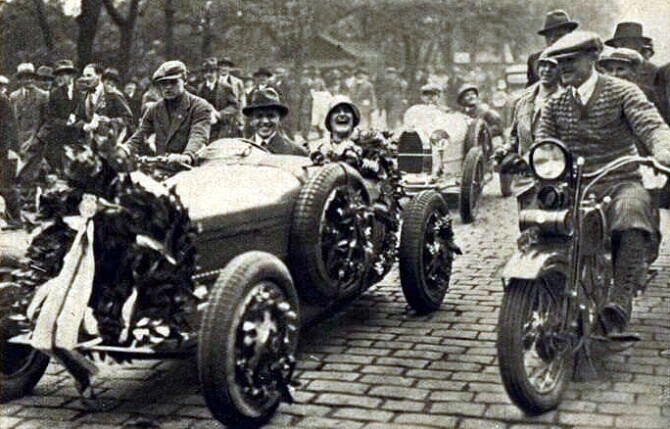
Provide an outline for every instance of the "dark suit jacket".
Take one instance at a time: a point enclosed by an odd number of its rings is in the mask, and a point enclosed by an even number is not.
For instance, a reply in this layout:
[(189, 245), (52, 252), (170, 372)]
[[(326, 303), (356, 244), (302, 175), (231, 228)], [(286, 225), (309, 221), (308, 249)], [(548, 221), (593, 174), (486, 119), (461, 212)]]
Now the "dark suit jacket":
[[(289, 155), (308, 156), (307, 150), (291, 141), (285, 136), (278, 132), (272, 138), (269, 143), (265, 146), (271, 153), (276, 154)], [(255, 135), (252, 138), (254, 141), (256, 137)]]
[(58, 86), (51, 89), (47, 106), (46, 119), (38, 134), (38, 138), (48, 143), (57, 143), (60, 145), (70, 143), (75, 143), (79, 137), (79, 131), (73, 126), (74, 122), (68, 123), (71, 114), (75, 114), (78, 105), (82, 95), (73, 87), (73, 99), (68, 98), (68, 90), (67, 86)]
[(195, 160), (197, 151), (209, 143), (210, 130), (211, 106), (207, 101), (186, 91), (176, 102), (174, 109), (169, 112), (165, 100), (158, 101), (149, 108), (143, 117), (137, 130), (129, 140), (130, 144), (140, 153), (147, 153), (146, 140), (151, 134), (155, 133), (156, 155), (162, 155), (168, 153), (181, 153), (189, 155)]
[(211, 133), (211, 141), (223, 137), (239, 136), (239, 112), (240, 110), (238, 102), (232, 87), (218, 79), (214, 88), (211, 92), (204, 82), (199, 85), (197, 95), (209, 102), (220, 115), (219, 121), (212, 126)]
[(666, 123), (670, 124), (670, 62), (658, 69), (656, 78), (655, 87), (656, 97), (659, 103), (661, 113)]
[(80, 98), (75, 114), (77, 119), (76, 127), (81, 128), (86, 122), (90, 122), (94, 114), (101, 116), (105, 116), (111, 119), (116, 119), (121, 124), (125, 126), (130, 133), (134, 130), (133, 113), (128, 104), (123, 94), (117, 91), (111, 92), (103, 91), (97, 100), (91, 111), (87, 111), (86, 102), (87, 97), (85, 95)]
[(14, 149), (17, 145), (17, 140), (15, 124), (12, 108), (9, 98), (4, 94), (0, 93), (0, 192), (9, 186), (13, 178), (12, 169), (7, 157), (9, 149)]

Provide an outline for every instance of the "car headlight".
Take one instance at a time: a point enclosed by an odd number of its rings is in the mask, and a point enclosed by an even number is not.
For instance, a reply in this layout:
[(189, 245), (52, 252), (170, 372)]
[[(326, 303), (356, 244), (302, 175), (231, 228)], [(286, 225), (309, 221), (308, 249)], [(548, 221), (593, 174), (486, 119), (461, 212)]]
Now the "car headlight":
[(567, 150), (563, 145), (556, 141), (552, 140), (544, 140), (533, 146), (530, 153), (529, 159), (532, 170), (540, 179), (547, 180), (556, 180), (561, 178), (567, 172), (569, 165), (569, 155)]
[(434, 146), (440, 144), (443, 140), (447, 140), (448, 142), (449, 137), (448, 133), (444, 130), (440, 129), (437, 129), (432, 132), (429, 139), (432, 146)]

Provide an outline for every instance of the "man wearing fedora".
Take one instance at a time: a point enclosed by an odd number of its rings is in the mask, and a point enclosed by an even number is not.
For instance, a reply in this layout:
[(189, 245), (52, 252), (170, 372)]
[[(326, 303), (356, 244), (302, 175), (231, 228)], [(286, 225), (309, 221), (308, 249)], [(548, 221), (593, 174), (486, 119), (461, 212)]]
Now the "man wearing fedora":
[(204, 81), (198, 86), (197, 95), (209, 102), (213, 106), (212, 126), (210, 136), (211, 141), (221, 138), (228, 137), (237, 137), (241, 136), (241, 125), (238, 120), (238, 116), (239, 106), (232, 87), (219, 78), (219, 73), (218, 60), (215, 58), (208, 58), (203, 65)]
[(129, 140), (129, 144), (139, 155), (151, 153), (147, 144), (147, 138), (155, 132), (155, 155), (167, 155), (168, 162), (192, 164), (197, 163), (197, 151), (209, 143), (211, 111), (211, 107), (207, 101), (186, 91), (185, 86), (187, 78), (187, 68), (182, 62), (173, 60), (163, 63), (153, 75), (152, 80), (160, 92), (162, 99), (149, 107), (141, 120), (138, 128)]
[(289, 108), (279, 100), (279, 96), (275, 90), (271, 88), (263, 88), (253, 92), (248, 104), (244, 107), (243, 112), (249, 119), (249, 123), (253, 132), (251, 140), (267, 149), (274, 154), (293, 155), (308, 156), (307, 150), (292, 142), (282, 133), (281, 126), (281, 120), (289, 112)]
[(376, 98), (374, 86), (370, 80), (368, 72), (363, 67), (359, 67), (356, 73), (356, 78), (353, 83), (350, 94), (352, 102), (359, 108), (361, 116), (360, 123), (360, 127), (363, 129), (370, 127), (373, 111), (377, 110), (377, 98)]
[[(636, 22), (621, 22), (617, 24), (613, 37), (605, 41), (605, 45), (615, 48), (627, 48), (632, 49), (642, 54), (645, 46), (652, 43), (652, 39), (643, 35), (643, 28), (641, 24)], [(645, 59), (639, 67), (638, 78), (638, 82), (642, 85), (649, 87), (653, 87), (655, 83), (658, 68), (652, 63)]]
[(43, 65), (38, 67), (36, 75), (36, 84), (40, 89), (49, 92), (55, 79), (53, 75), (53, 68), (45, 65)]
[[(558, 61), (562, 85), (567, 88), (553, 97), (547, 102), (542, 112), (536, 140), (555, 138), (561, 140), (575, 156), (585, 159), (585, 173), (590, 173), (624, 156), (636, 155), (638, 140), (645, 145), (659, 162), (670, 166), (670, 129), (637, 85), (623, 80), (599, 74), (594, 67), (603, 46), (600, 37), (593, 32), (577, 31), (562, 38), (547, 49), (546, 56)], [(615, 337), (624, 331), (630, 318), (633, 294), (642, 288), (649, 264), (657, 257), (661, 236), (659, 226), (658, 211), (653, 209), (650, 194), (643, 188), (638, 166), (630, 165), (605, 178), (592, 190), (598, 195), (612, 198), (606, 214), (611, 235), (614, 271), (614, 286), (610, 292), (609, 302), (600, 313), (607, 335)], [(636, 259), (620, 265), (620, 254), (628, 252), (627, 257)]]
[(10, 98), (13, 108), (19, 142), (23, 144), (34, 137), (44, 119), (45, 111), (48, 98), (48, 92), (37, 87), (35, 83), (37, 77), (33, 63), (22, 63), (17, 67), (16, 79), (21, 87), (10, 94)]
[(49, 93), (45, 120), (37, 135), (40, 144), (29, 148), (29, 159), (19, 173), (21, 182), (29, 182), (33, 180), (42, 160), (46, 160), (50, 167), (58, 171), (62, 168), (63, 145), (74, 143), (78, 140), (79, 132), (74, 125), (76, 121), (76, 110), (81, 98), (80, 92), (76, 89), (74, 80), (78, 72), (71, 60), (66, 59), (55, 62), (53, 73), (55, 78), (54, 85)]
[[(579, 23), (572, 20), (566, 11), (560, 9), (551, 11), (546, 14), (544, 27), (537, 33), (545, 38), (546, 46), (549, 46), (562, 37), (578, 28)], [(527, 63), (527, 87), (531, 86), (539, 80), (537, 72), (537, 61), (543, 51), (539, 51), (529, 56)]]

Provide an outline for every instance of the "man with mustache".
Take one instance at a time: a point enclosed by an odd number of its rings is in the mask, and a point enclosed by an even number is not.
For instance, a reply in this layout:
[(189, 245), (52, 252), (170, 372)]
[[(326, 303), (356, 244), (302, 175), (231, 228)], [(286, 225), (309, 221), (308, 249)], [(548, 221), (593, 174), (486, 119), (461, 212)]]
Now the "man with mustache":
[(275, 154), (308, 156), (307, 151), (303, 148), (289, 140), (281, 131), (281, 121), (289, 111), (289, 108), (281, 102), (277, 93), (274, 89), (268, 87), (261, 89), (257, 89), (252, 93), (248, 104), (243, 110), (244, 115), (249, 118), (253, 134), (250, 139), (259, 145)]

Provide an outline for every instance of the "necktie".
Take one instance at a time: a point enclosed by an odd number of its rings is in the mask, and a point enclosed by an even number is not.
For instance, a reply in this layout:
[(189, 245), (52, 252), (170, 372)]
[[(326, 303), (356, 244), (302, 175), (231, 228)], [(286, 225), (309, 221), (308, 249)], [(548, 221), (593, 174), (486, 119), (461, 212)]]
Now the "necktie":
[(577, 88), (573, 87), (572, 93), (574, 101), (578, 106), (583, 107), (583, 103), (581, 97)]

